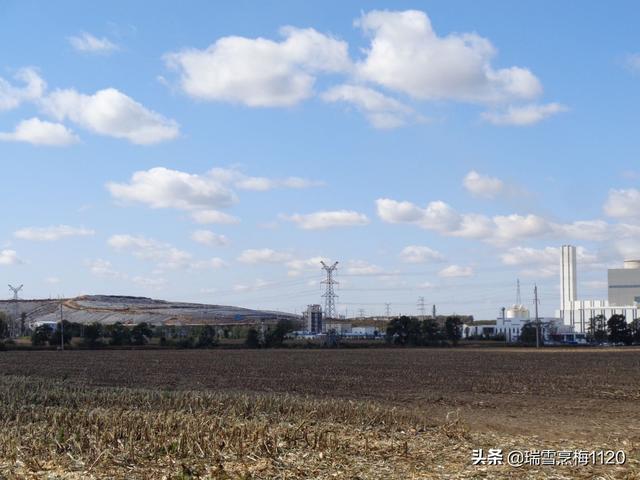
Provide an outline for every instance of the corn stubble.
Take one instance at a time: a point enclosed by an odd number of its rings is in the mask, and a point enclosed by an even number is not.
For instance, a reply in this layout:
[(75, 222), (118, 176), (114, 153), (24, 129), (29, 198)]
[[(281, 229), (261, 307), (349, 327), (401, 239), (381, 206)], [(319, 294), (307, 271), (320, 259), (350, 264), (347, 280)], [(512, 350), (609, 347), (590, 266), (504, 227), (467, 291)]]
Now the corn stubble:
[[(506, 467), (474, 467), (470, 465), (471, 448), (495, 446), (497, 439), (486, 435), (472, 435), (454, 411), (444, 424), (433, 425), (426, 411), (391, 408), (382, 404), (362, 401), (320, 399), (284, 394), (258, 394), (95, 387), (76, 382), (19, 376), (2, 376), (0, 382), (0, 478), (180, 478), (257, 478), (262, 479), (329, 478), (508, 478), (515, 473)], [(557, 478), (558, 470), (519, 470), (519, 478)], [(501, 445), (518, 445), (518, 438), (499, 439)], [(595, 473), (585, 468), (584, 479)]]

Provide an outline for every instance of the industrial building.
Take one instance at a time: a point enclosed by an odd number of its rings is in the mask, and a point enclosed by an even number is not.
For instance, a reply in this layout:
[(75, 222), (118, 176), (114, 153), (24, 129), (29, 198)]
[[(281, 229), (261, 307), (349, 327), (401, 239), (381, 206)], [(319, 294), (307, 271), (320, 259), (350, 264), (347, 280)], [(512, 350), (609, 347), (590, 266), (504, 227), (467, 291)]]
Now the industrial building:
[(576, 247), (571, 245), (563, 245), (560, 262), (560, 308), (557, 314), (565, 325), (571, 327), (575, 332), (584, 333), (588, 331), (591, 319), (601, 314), (607, 319), (616, 314), (624, 315), (628, 322), (635, 320), (640, 317), (640, 260), (625, 260), (622, 268), (608, 269), (608, 300), (577, 300), (577, 272)]
[(304, 317), (306, 322), (306, 331), (314, 334), (318, 334), (323, 332), (323, 313), (320, 305), (317, 304), (307, 305), (307, 309), (304, 313)]

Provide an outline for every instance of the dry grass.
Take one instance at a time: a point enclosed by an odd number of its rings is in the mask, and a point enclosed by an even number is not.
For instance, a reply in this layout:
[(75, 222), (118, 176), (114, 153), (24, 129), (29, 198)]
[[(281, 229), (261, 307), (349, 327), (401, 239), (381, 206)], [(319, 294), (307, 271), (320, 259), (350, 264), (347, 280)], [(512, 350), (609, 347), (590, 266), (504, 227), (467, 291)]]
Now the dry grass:
[[(498, 467), (471, 467), (470, 462), (471, 449), (481, 447), (533, 446), (530, 439), (513, 437), (501, 438), (484, 434), (472, 434), (454, 412), (447, 422), (434, 427), (427, 412), (414, 409), (391, 409), (376, 403), (344, 400), (323, 400), (287, 395), (266, 394), (216, 393), (197, 391), (176, 392), (108, 387), (91, 387), (68, 381), (6, 376), (0, 379), (0, 474), (10, 478), (282, 478), (508, 478), (516, 475), (520, 478), (545, 478), (560, 474), (575, 478), (575, 473), (554, 469), (536, 471)], [(597, 471), (586, 467), (578, 476), (590, 479)], [(617, 473), (633, 479), (628, 467)]]

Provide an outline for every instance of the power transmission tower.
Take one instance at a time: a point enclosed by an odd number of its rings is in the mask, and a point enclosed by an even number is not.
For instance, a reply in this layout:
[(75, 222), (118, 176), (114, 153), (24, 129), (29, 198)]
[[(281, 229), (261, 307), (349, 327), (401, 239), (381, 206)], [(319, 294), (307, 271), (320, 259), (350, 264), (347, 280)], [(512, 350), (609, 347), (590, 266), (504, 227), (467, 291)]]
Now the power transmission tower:
[(390, 303), (385, 303), (385, 312), (387, 320), (389, 319), (391, 315), (390, 310)]
[(436, 310), (436, 306), (437, 305), (433, 304), (432, 309), (432, 316), (435, 321), (437, 316), (436, 313), (437, 313)]
[(417, 303), (418, 311), (420, 314), (420, 319), (423, 320), (425, 315), (425, 301), (424, 297), (420, 296)]
[(324, 317), (328, 319), (336, 318), (336, 300), (339, 296), (334, 291), (334, 285), (340, 283), (333, 279), (333, 275), (337, 268), (338, 262), (333, 263), (333, 265), (329, 266), (323, 261), (321, 261), (322, 267), (326, 272), (326, 279), (320, 283), (325, 285), (325, 292), (322, 296), (325, 301)]
[(538, 292), (537, 285), (535, 285), (534, 288), (534, 303), (535, 313), (536, 335), (536, 348), (540, 348), (540, 322), (538, 314), (538, 303), (539, 305)]
[(61, 343), (60, 348), (62, 352), (64, 349), (64, 330), (63, 309), (63, 302), (61, 299), (60, 302), (59, 306), (60, 312), (60, 334), (61, 339), (60, 341)]
[(359, 314), (359, 318), (362, 319), (364, 318), (365, 314), (365, 310), (361, 308), (358, 310)]
[(19, 324), (19, 293), (23, 287), (22, 283), (19, 287), (15, 287), (10, 284), (8, 285), (13, 294), (13, 301), (14, 313), (13, 318), (10, 325), (10, 329), (9, 335), (13, 338), (18, 336)]

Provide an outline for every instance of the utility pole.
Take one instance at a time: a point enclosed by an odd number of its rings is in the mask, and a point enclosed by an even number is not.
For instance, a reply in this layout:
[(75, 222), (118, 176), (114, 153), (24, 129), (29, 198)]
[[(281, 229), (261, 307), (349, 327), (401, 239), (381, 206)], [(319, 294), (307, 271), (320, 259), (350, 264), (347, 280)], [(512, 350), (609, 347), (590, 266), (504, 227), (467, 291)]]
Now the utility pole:
[(538, 296), (538, 292), (537, 285), (534, 285), (534, 306), (535, 312), (536, 334), (536, 348), (540, 348), (540, 323), (538, 313), (538, 302), (539, 304)]
[(420, 320), (424, 320), (425, 312), (425, 300), (423, 296), (419, 296), (421, 297), (418, 297), (418, 304), (417, 302), (418, 311), (420, 314)]

